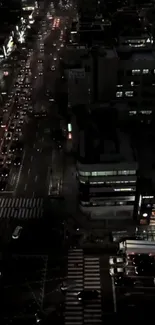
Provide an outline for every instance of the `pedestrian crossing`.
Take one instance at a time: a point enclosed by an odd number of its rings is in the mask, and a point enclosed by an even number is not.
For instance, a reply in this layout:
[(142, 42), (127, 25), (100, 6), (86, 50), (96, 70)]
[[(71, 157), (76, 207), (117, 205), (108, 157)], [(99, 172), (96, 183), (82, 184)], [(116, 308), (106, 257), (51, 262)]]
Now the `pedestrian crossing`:
[(85, 257), (84, 262), (84, 290), (96, 290), (99, 292), (99, 296), (91, 304), (91, 300), (90, 302), (84, 309), (84, 324), (91, 325), (93, 324), (98, 325), (102, 323), (102, 315), (101, 292), (100, 273), (100, 261), (98, 257)]
[[(70, 249), (68, 253), (68, 282), (70, 281), (74, 282), (72, 288), (68, 288), (66, 295), (65, 304), (65, 325), (93, 325), (91, 324), (100, 325), (102, 322), (102, 317), (101, 294), (100, 271), (100, 263), (99, 258), (93, 257), (85, 257), (82, 249)], [(99, 293), (98, 298), (83, 305), (77, 298), (77, 293), (84, 290), (97, 290)]]
[(70, 249), (68, 253), (68, 281), (72, 280), (76, 285), (74, 289), (74, 291), (70, 290), (68, 290), (66, 294), (65, 309), (65, 325), (79, 325), (83, 324), (83, 307), (79, 305), (79, 304), (76, 297), (76, 293), (83, 290), (83, 250), (81, 249)]
[(6, 218), (25, 219), (36, 219), (42, 218), (43, 214), (43, 198), (8, 198), (0, 197), (0, 218)]

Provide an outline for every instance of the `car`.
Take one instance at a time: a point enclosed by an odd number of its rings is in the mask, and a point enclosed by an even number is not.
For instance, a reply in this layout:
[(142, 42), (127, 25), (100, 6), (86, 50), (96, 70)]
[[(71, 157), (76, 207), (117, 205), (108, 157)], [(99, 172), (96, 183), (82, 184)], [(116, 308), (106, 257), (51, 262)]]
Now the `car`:
[(15, 150), (21, 152), (23, 151), (24, 145), (23, 147), (23, 142), (19, 141), (18, 143), (17, 141), (16, 148)]
[(42, 76), (43, 74), (43, 72), (39, 72), (39, 76)]
[(62, 292), (66, 292), (69, 288), (69, 290), (75, 288), (76, 286), (76, 282), (71, 280), (72, 281), (67, 280), (69, 281), (63, 281), (61, 285), (60, 283), (60, 289)]
[(124, 268), (122, 267), (110, 267), (109, 272), (111, 276), (115, 276), (120, 275), (118, 276), (123, 276), (124, 272)]
[[(20, 118), (18, 122), (19, 124), (20, 125), (24, 123), (23, 117), (21, 115)], [(24, 115), (24, 114), (23, 113), (23, 115)]]
[(13, 161), (14, 166), (20, 166), (21, 164), (21, 160), (22, 160), (20, 156), (16, 156)]
[(57, 59), (57, 57), (52, 58), (54, 59), (55, 62)]
[(7, 157), (5, 162), (7, 166), (11, 165), (12, 161), (11, 157)]
[(51, 71), (55, 71), (55, 66), (53, 65), (52, 64)]
[(9, 132), (12, 132), (15, 128), (15, 123), (11, 123), (9, 127)]
[(10, 147), (9, 150), (9, 152), (14, 153), (16, 149), (16, 144), (13, 142)]
[(5, 145), (4, 144), (1, 150), (2, 155), (3, 155), (7, 154), (8, 150), (8, 147)]
[(8, 105), (4, 106), (3, 111), (3, 113), (8, 112), (8, 106), (6, 106)]
[(88, 301), (97, 300), (99, 296), (99, 292), (96, 290), (84, 290), (82, 291), (77, 293), (77, 299), (80, 301), (86, 302)]
[(16, 132), (13, 136), (13, 140), (12, 138), (13, 142), (15, 142), (19, 140), (19, 134), (16, 134)]
[(21, 127), (19, 126), (16, 127), (16, 132), (21, 132)]
[(125, 264), (126, 263), (126, 259), (124, 257), (114, 256), (110, 256), (109, 260), (109, 264), (111, 265), (118, 264)]
[(7, 132), (6, 136), (6, 140), (11, 140), (12, 136), (12, 132)]
[(0, 169), (0, 176), (6, 178), (10, 175), (9, 174), (10, 170), (8, 168), (2, 167), (4, 168)]
[(0, 181), (0, 191), (5, 191), (7, 183), (4, 181)]
[(24, 227), (18, 226), (17, 226), (13, 232), (12, 237), (12, 239), (18, 239), (20, 235), (23, 228)]
[(0, 167), (3, 167), (4, 163), (4, 158), (2, 156), (0, 159)]

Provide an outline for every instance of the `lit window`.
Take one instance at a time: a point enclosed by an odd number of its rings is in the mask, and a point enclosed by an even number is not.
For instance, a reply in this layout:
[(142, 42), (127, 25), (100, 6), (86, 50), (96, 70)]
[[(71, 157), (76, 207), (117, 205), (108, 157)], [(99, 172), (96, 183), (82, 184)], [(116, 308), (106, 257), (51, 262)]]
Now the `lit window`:
[(130, 116), (135, 115), (137, 114), (137, 111), (129, 111), (129, 115), (132, 115)]
[(116, 92), (116, 97), (122, 97), (123, 96), (123, 92)]
[(123, 85), (119, 84), (116, 86), (119, 88), (123, 87)]
[(132, 80), (131, 82), (131, 86), (134, 86), (134, 82)]
[(126, 97), (133, 97), (133, 91), (126, 91), (125, 94)]
[(123, 191), (123, 192), (126, 191), (135, 191), (135, 188), (114, 188), (114, 191), (118, 192)]
[(143, 69), (143, 74), (148, 74), (149, 73), (149, 69)]
[(140, 73), (140, 69), (136, 69), (132, 70), (132, 75), (139, 75)]
[(135, 175), (136, 173), (136, 171), (134, 170), (121, 170), (123, 171), (118, 171), (118, 175), (125, 175), (123, 176), (130, 175)]
[(141, 114), (148, 115), (152, 114), (152, 111), (150, 110), (145, 110), (147, 111), (142, 110), (141, 112), (140, 110)]

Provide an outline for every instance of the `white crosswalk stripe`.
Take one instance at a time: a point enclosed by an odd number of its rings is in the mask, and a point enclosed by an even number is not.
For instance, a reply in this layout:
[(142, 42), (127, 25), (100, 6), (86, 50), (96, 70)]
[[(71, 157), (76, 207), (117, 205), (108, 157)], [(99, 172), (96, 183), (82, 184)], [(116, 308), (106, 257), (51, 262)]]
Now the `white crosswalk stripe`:
[[(83, 257), (83, 249), (71, 249), (68, 253), (68, 283), (73, 282), (73, 286), (68, 289), (66, 294), (65, 307), (65, 325), (94, 325), (92, 324), (98, 325), (102, 324), (102, 317), (101, 294), (100, 271), (100, 262), (99, 258), (93, 257)], [(77, 297), (77, 293), (84, 290), (97, 290), (99, 293), (98, 297), (94, 300), (89, 302), (85, 305), (78, 301)]]
[(30, 198), (32, 199), (24, 198), (5, 198), (1, 197), (0, 200), (0, 218), (6, 218), (25, 219), (32, 219), (30, 218), (37, 219), (42, 218), (43, 214), (43, 198)]
[(100, 272), (100, 262), (99, 258), (89, 257), (85, 257), (84, 260), (84, 289), (87, 290), (96, 290), (100, 293), (99, 294), (98, 298), (89, 304), (87, 304), (84, 308), (83, 314), (84, 320), (84, 324), (91, 325), (93, 324), (98, 325), (102, 323), (102, 314), (101, 297), (101, 293)]
[(69, 288), (66, 294), (65, 309), (65, 325), (82, 325), (83, 323), (83, 308), (79, 303), (76, 296), (77, 292), (82, 291), (83, 289), (83, 250), (81, 249), (70, 249), (68, 253), (68, 281), (73, 281), (73, 285), (76, 287), (72, 287), (69, 291)]

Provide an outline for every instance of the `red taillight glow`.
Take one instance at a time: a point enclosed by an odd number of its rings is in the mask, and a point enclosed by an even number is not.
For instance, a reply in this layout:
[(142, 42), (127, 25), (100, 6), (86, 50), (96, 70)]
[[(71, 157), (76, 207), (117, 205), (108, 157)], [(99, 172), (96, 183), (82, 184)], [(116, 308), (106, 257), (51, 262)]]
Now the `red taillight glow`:
[(68, 139), (72, 139), (72, 134), (70, 133), (68, 133)]

